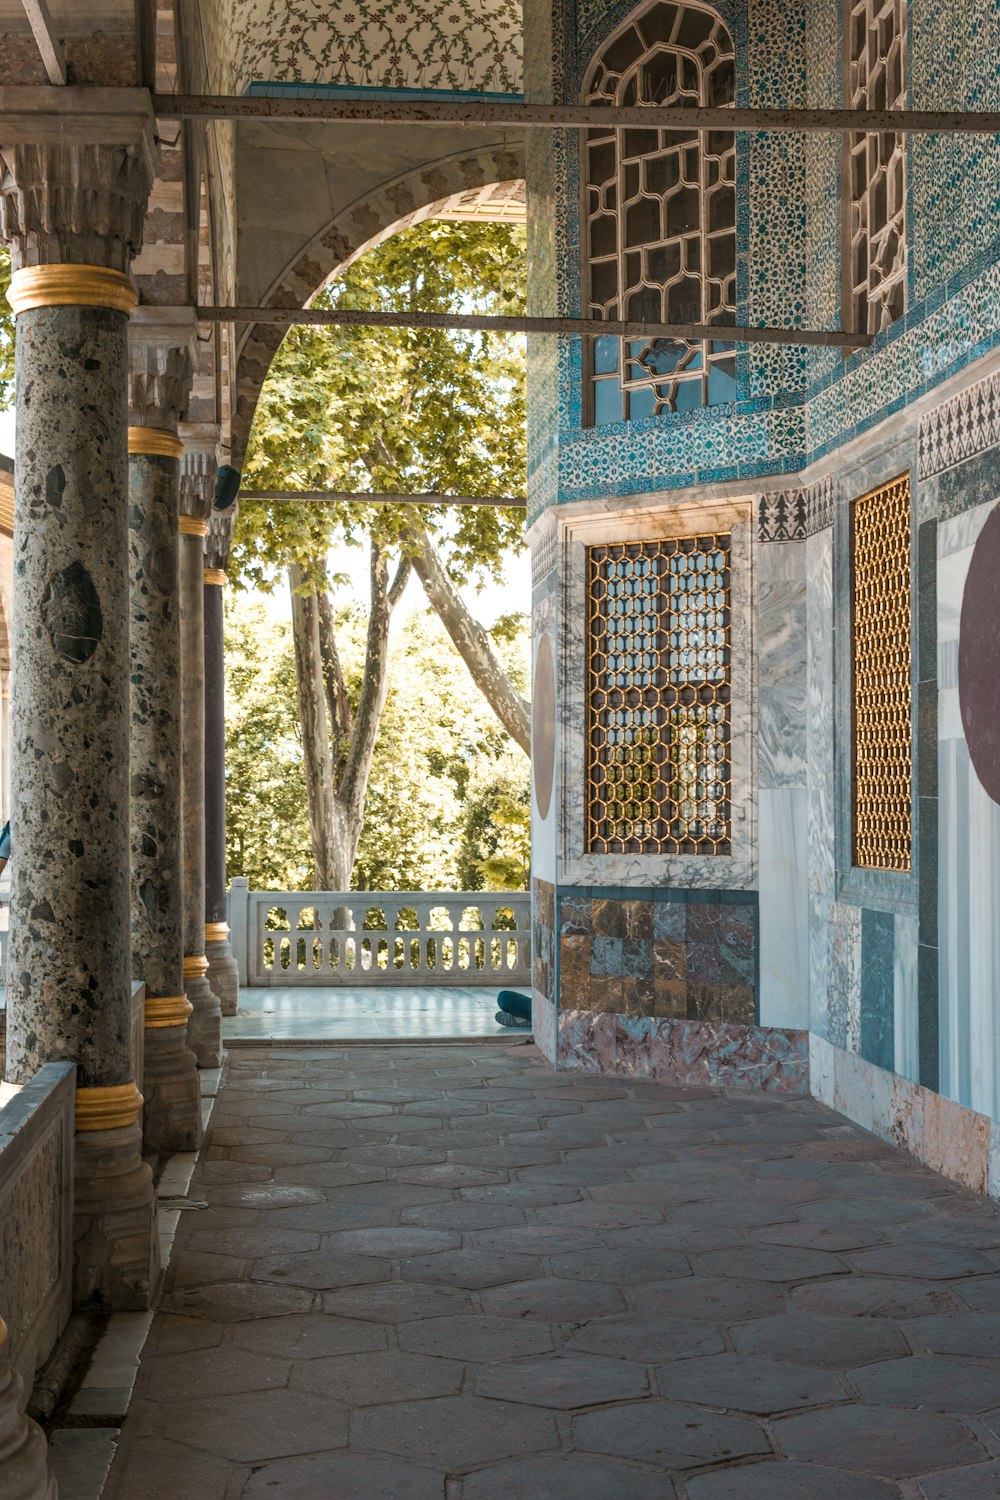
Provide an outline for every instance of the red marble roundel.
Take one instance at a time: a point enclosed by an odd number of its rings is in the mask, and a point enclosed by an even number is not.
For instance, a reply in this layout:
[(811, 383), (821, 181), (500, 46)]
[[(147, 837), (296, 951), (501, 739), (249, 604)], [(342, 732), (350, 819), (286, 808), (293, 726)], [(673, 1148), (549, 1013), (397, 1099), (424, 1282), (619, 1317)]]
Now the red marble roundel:
[(969, 569), (962, 602), (959, 650), (959, 695), (962, 723), (972, 763), (985, 790), (993, 801), (1000, 803), (1000, 508), (999, 504), (990, 514), (976, 543)]
[(553, 784), (555, 752), (555, 690), (554, 667), (550, 636), (544, 633), (539, 640), (534, 673), (532, 707), (532, 754), (536, 805), (543, 821), (548, 815)]

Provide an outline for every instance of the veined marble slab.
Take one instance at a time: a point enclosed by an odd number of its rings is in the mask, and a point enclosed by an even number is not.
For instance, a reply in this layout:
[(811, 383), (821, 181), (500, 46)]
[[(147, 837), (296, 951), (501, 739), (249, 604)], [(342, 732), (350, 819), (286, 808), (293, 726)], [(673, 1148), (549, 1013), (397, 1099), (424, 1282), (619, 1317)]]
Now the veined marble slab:
[(760, 980), (759, 1012), (761, 1025), (803, 1029), (809, 1026), (809, 920), (807, 866), (808, 789), (789, 787), (778, 789), (761, 789), (759, 796), (759, 861), (758, 865)]

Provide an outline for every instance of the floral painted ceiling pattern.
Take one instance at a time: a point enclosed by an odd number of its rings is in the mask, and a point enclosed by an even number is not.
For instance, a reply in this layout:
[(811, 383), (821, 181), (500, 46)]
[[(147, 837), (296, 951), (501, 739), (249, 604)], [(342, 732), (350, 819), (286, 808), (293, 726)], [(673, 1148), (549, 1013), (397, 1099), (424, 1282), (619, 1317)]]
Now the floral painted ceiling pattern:
[(237, 5), (233, 42), (238, 88), (260, 83), (513, 93), (522, 87), (522, 21), (520, 0), (335, 0), (252, 0), (245, 6)]

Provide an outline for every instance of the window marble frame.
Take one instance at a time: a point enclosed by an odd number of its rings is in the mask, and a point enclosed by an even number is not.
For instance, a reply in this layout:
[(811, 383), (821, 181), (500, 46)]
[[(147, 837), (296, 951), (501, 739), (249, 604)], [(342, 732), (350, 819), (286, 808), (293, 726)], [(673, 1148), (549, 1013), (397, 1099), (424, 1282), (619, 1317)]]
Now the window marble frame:
[[(919, 840), (918, 801), (920, 744), (918, 714), (919, 691), (918, 632), (919, 577), (918, 572), (919, 504), (919, 436), (915, 422), (859, 456), (836, 475), (836, 509), (834, 523), (834, 748), (836, 894), (839, 901), (879, 911), (917, 914), (919, 907)], [(910, 481), (911, 741), (911, 868), (907, 872), (876, 869), (854, 865), (853, 712), (853, 673), (851, 507), (855, 500), (909, 472)]]
[[(742, 890), (756, 887), (756, 684), (753, 631), (755, 498), (688, 500), (638, 499), (614, 509), (560, 518), (559, 710), (558, 789), (560, 884), (591, 886), (665, 887)], [(731, 533), (730, 784), (730, 852), (693, 855), (589, 853), (586, 847), (587, 679), (587, 548), (595, 544), (692, 536), (707, 533)]]

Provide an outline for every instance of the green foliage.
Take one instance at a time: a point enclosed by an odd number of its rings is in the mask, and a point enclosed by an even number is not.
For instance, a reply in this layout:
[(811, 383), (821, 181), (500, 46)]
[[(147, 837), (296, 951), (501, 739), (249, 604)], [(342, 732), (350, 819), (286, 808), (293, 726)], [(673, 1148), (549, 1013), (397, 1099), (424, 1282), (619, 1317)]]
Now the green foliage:
[[(290, 329), (272, 365), (258, 403), (244, 474), (245, 488), (523, 495), (525, 480), (525, 397), (523, 340), (520, 336), (421, 330), (299, 327)], [(512, 225), (428, 222), (394, 236), (360, 258), (318, 295), (316, 306), (459, 312), (515, 313), (524, 309), (525, 259), (523, 231)], [(413, 507), (243, 503), (233, 550), (234, 572), (250, 587), (272, 589), (289, 555), (311, 569), (337, 543), (373, 536), (388, 550), (397, 550), (400, 521), (414, 519)], [(449, 568), (457, 582), (500, 575), (504, 553), (522, 547), (523, 512), (486, 508), (420, 508), (419, 516), (443, 545)]]
[(530, 776), (528, 764), (523, 755), (507, 750), (495, 760), (480, 759), (471, 778), (465, 800), (461, 842), (458, 859), (458, 880), (461, 890), (527, 890), (530, 866)]
[(10, 252), (8, 247), (0, 242), (0, 410), (9, 409), (14, 403), (14, 336), (15, 320), (8, 304), (6, 295), (10, 284), (11, 274)]
[[(527, 844), (517, 829), (518, 796), (527, 810), (527, 765), (469, 681), (467, 670), (434, 614), (415, 608), (393, 629), (389, 690), (370, 776), (364, 822), (351, 885), (356, 889), (524, 889), (527, 869)], [(249, 876), (253, 888), (310, 889), (311, 861), (290, 626), (275, 621), (265, 605), (238, 595), (227, 601), (227, 826), (229, 873)], [(363, 610), (344, 604), (335, 614), (348, 691), (356, 699), (363, 665), (365, 621)], [(505, 663), (514, 678), (526, 676), (528, 633), (523, 620), (519, 634), (504, 649)], [(516, 808), (510, 828), (506, 823), (508, 799)], [(488, 803), (494, 784), (498, 801)]]
[(225, 643), (226, 678), (227, 862), (229, 876), (245, 875), (255, 889), (307, 889), (310, 883), (312, 867), (300, 739), (293, 650), (290, 624), (273, 620), (263, 603), (238, 596), (226, 600)]

